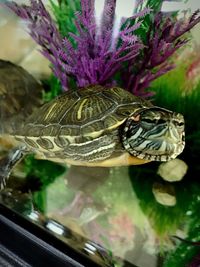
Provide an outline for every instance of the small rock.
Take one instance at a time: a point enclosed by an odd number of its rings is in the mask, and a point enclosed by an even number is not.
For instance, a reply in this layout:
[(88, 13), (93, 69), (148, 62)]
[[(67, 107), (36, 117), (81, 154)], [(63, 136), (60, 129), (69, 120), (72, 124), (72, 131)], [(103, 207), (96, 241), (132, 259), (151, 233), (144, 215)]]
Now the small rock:
[(168, 206), (175, 206), (176, 204), (176, 200), (174, 187), (173, 186), (168, 184), (154, 183), (153, 186), (152, 191), (157, 202), (161, 204), (161, 205)]
[(170, 182), (174, 182), (182, 180), (186, 173), (188, 169), (188, 168), (187, 164), (183, 161), (179, 159), (175, 159), (164, 163), (161, 163), (158, 169), (157, 174), (158, 174), (165, 180)]

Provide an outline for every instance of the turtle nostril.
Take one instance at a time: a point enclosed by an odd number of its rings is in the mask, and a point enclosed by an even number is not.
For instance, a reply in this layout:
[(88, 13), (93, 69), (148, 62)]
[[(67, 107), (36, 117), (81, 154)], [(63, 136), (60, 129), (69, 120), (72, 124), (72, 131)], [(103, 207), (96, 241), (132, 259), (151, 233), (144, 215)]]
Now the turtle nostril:
[(150, 124), (156, 124), (157, 120), (155, 119), (153, 119), (143, 118), (142, 121), (143, 122)]
[(184, 126), (184, 122), (178, 122), (177, 125), (181, 127)]
[(173, 120), (172, 123), (173, 121), (174, 125), (175, 125), (179, 127), (183, 127), (185, 123), (182, 121)]

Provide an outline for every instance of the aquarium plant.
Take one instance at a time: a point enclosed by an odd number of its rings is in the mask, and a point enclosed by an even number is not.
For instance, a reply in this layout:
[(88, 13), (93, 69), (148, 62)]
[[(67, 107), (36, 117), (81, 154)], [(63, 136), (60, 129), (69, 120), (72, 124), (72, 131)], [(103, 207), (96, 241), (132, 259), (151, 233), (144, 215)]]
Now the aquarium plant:
[(80, 0), (80, 10), (74, 13), (74, 23), (75, 27), (70, 28), (75, 32), (65, 32), (63, 29), (63, 20), (58, 18), (59, 13), (64, 5), (68, 10), (72, 4), (68, 1), (58, 1), (58, 5), (52, 4), (54, 12), (57, 16), (57, 23), (53, 19), (41, 0), (31, 0), (29, 5), (20, 5), (13, 1), (5, 1), (5, 5), (28, 23), (29, 32), (33, 39), (38, 43), (41, 48), (41, 52), (51, 63), (52, 71), (61, 83), (63, 90), (69, 90), (74, 80), (76, 87), (82, 87), (93, 84), (99, 84), (109, 86), (116, 84), (138, 95), (149, 95), (146, 90), (152, 81), (174, 68), (174, 64), (168, 60), (178, 49), (187, 43), (188, 39), (184, 34), (196, 25), (200, 20), (199, 11), (194, 12), (191, 16), (177, 20), (176, 15), (161, 12), (162, 1), (139, 1), (135, 8), (134, 13), (131, 17), (121, 20), (121, 25), (117, 36), (113, 36), (115, 16), (116, 1), (106, 0), (105, 2), (100, 25), (96, 24), (94, 0)]

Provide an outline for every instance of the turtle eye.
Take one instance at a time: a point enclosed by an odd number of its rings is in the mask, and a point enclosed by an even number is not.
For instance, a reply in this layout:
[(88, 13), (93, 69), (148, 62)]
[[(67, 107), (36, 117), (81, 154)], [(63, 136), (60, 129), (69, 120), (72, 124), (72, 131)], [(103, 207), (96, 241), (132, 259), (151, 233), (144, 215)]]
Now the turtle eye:
[(159, 119), (157, 122), (157, 124), (165, 124), (167, 122), (163, 119)]
[(148, 124), (156, 124), (161, 125), (166, 123), (167, 122), (163, 119), (153, 119), (146, 118), (142, 119), (142, 121)]
[(156, 124), (157, 122), (157, 120), (155, 119), (144, 118), (143, 117), (142, 122), (144, 122), (148, 124)]

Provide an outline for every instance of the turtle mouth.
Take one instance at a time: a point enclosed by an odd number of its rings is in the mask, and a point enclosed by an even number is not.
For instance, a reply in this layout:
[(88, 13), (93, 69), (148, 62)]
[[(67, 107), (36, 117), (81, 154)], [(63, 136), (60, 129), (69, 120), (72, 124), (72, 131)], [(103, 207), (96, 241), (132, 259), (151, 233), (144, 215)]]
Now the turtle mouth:
[(154, 161), (168, 161), (174, 159), (180, 154), (181, 154), (185, 146), (185, 143), (184, 138), (176, 140), (173, 139), (169, 137), (164, 139), (164, 140), (160, 138), (150, 139), (143, 138), (143, 143), (147, 143), (146, 147), (144, 148), (143, 146), (135, 148), (131, 151), (131, 154), (136, 157), (142, 159)]

